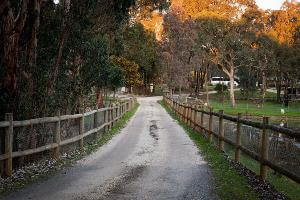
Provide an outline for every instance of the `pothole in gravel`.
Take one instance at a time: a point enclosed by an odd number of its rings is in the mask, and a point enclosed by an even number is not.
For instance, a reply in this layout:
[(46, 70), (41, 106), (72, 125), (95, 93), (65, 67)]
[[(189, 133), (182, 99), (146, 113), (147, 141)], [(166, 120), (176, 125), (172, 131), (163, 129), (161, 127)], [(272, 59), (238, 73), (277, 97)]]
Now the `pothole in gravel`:
[(140, 177), (143, 173), (147, 166), (143, 165), (139, 165), (137, 166), (128, 166), (128, 169), (123, 173), (119, 176), (109, 181), (105, 184), (89, 192), (89, 195), (85, 195), (78, 198), (75, 200), (88, 200), (95, 199), (100, 200), (117, 199), (121, 199), (120, 196), (125, 195), (131, 192), (129, 187), (127, 186), (129, 185)]
[(158, 128), (157, 123), (156, 125), (156, 120), (152, 120), (150, 121), (150, 125), (149, 132), (150, 136), (156, 140), (158, 140), (159, 139), (157, 134)]

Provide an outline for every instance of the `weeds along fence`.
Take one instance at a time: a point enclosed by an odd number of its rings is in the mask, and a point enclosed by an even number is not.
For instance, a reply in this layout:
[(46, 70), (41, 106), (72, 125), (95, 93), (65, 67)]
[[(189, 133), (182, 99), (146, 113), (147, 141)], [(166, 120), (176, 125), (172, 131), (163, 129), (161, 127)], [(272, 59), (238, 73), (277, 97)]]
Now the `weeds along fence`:
[(219, 149), (233, 157), (236, 162), (241, 162), (241, 153), (257, 161), (260, 166), (260, 177), (265, 180), (267, 177), (269, 167), (277, 173), (281, 174), (293, 180), (300, 184), (300, 133), (289, 129), (270, 125), (268, 117), (264, 117), (262, 122), (254, 122), (243, 119), (243, 116), (240, 114), (236, 117), (225, 115), (221, 109), (218, 113), (212, 111), (212, 109), (207, 111), (199, 106), (196, 106), (180, 103), (170, 97), (164, 96), (164, 101), (168, 106), (171, 109), (188, 125), (208, 138), (209, 142), (217, 145)]
[(29, 161), (34, 161), (47, 156), (53, 157), (59, 159), (62, 153), (79, 148), (82, 151), (84, 147), (84, 143), (90, 142), (103, 135), (106, 131), (110, 130), (115, 123), (126, 113), (130, 111), (134, 106), (136, 102), (136, 98), (129, 98), (113, 106), (99, 109), (84, 113), (72, 115), (60, 115), (60, 112), (54, 117), (50, 117), (18, 121), (13, 121), (13, 114), (9, 113), (5, 114), (5, 121), (0, 121), (0, 169), (1, 175), (11, 176), (14, 168)]

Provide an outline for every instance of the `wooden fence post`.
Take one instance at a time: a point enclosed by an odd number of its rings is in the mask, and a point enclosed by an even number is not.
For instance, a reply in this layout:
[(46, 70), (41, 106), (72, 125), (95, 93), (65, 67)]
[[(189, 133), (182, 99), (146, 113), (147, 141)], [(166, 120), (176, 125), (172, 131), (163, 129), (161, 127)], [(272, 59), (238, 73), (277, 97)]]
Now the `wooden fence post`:
[(83, 137), (84, 131), (84, 109), (81, 109), (81, 114), (82, 116), (80, 117), (79, 132), (79, 133), (82, 137), (79, 142), (80, 150), (83, 151), (84, 147)]
[(187, 116), (188, 120), (187, 123), (188, 121), (187, 125), (190, 126), (191, 126), (192, 122), (191, 124), (191, 117), (192, 113), (191, 110), (192, 112), (191, 106), (188, 106), (187, 110), (188, 108), (188, 118)]
[(194, 124), (193, 121), (194, 123), (193, 118), (194, 109), (192, 105), (190, 107), (190, 126), (191, 128)]
[(201, 119), (200, 123), (201, 129), (203, 132), (205, 130), (203, 126), (204, 126), (204, 114), (205, 113), (201, 112)]
[(191, 114), (190, 118), (191, 124), (190, 125), (192, 129), (194, 126), (194, 106), (191, 106)]
[[(112, 128), (114, 123), (113, 122), (113, 117), (114, 119), (113, 112), (113, 107), (112, 109), (113, 105), (110, 110), (110, 123), (111, 121), (110, 126), (110, 131)], [(130, 103), (129, 101), (128, 111), (130, 108)]]
[(222, 110), (220, 110), (219, 113), (220, 114), (219, 119), (219, 149), (222, 151), (224, 151), (224, 121), (223, 117), (224, 111)]
[(183, 105), (181, 107), (181, 118), (184, 123), (185, 117), (185, 109)]
[(109, 109), (106, 109), (104, 112), (104, 116), (105, 120), (104, 118), (104, 123), (106, 123), (107, 125), (105, 127), (105, 133), (108, 132), (109, 126), (108, 124), (107, 124), (109, 121)]
[(190, 106), (186, 105), (186, 124), (189, 125), (189, 107)]
[(182, 114), (182, 107), (183, 106), (179, 105), (179, 114), (180, 112), (179, 119), (183, 120), (181, 119), (183, 119)]
[(235, 154), (235, 162), (240, 162), (240, 156), (241, 152), (240, 148), (241, 144), (241, 125), (240, 121), (242, 114), (240, 113), (238, 113), (237, 120), (237, 128), (236, 133)]
[(194, 130), (197, 130), (197, 108), (195, 105), (194, 112), (193, 120), (194, 122)]
[(121, 108), (122, 106), (122, 117), (124, 114), (124, 104), (123, 102)]
[(265, 165), (265, 160), (268, 160), (269, 142), (269, 134), (267, 128), (264, 126), (270, 124), (269, 123), (269, 119), (268, 117), (264, 117), (263, 119), (263, 123), (264, 127), (263, 126), (262, 133), (261, 151), (260, 172), (260, 176), (264, 181), (267, 177), (267, 173), (268, 169), (267, 165)]
[(61, 126), (60, 121), (61, 123), (60, 117), (61, 119), (60, 115), (60, 111), (57, 111), (57, 117), (60, 119), (56, 122), (55, 127), (56, 125), (55, 132), (55, 141), (58, 146), (54, 149), (54, 155), (55, 159), (60, 159), (60, 149), (61, 135), (60, 137), (61, 133)]
[(6, 113), (5, 116), (5, 121), (9, 121), (9, 128), (8, 126), (5, 130), (5, 154), (9, 155), (5, 162), (5, 174), (8, 176), (12, 176), (12, 159), (13, 141), (13, 114), (11, 113)]
[[(94, 127), (92, 128), (96, 129), (94, 128), (98, 128), (98, 108), (96, 108), (96, 112), (94, 114), (94, 125), (93, 123)], [(94, 133), (94, 140), (96, 140), (98, 136), (98, 131)]]
[(183, 123), (185, 119), (185, 117), (184, 119), (185, 114), (184, 110), (185, 112), (185, 109), (183, 105), (181, 107), (181, 113)]
[(181, 114), (182, 118), (181, 116), (183, 123), (185, 119), (185, 109), (183, 105), (181, 107)]
[(212, 123), (213, 121), (212, 108), (210, 108), (209, 123), (209, 129), (208, 127), (209, 132), (208, 135), (208, 139), (211, 144), (212, 141), (212, 126), (213, 124)]
[(185, 118), (185, 122), (188, 123), (188, 108), (186, 104), (184, 108), (185, 108), (185, 116), (184, 114)]
[(121, 106), (122, 105), (118, 104), (117, 109), (117, 114), (118, 122), (120, 120), (121, 114)]

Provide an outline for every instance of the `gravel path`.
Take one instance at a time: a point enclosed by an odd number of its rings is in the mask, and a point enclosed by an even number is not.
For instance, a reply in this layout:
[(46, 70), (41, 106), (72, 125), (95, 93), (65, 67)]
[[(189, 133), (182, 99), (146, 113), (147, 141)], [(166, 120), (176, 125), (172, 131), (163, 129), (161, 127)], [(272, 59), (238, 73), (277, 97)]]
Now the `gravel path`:
[(218, 199), (215, 193), (210, 171), (207, 164), (199, 153), (197, 148), (184, 132), (184, 131), (165, 111), (156, 101), (161, 98), (157, 97), (138, 98), (141, 105), (137, 112), (124, 129), (107, 144), (102, 147), (96, 152), (86, 158), (79, 161), (74, 167), (67, 169), (43, 182), (33, 184), (28, 187), (3, 198), (7, 200), (83, 200), (119, 199), (126, 200), (156, 199), (160, 200), (169, 199), (207, 199), (211, 200)]

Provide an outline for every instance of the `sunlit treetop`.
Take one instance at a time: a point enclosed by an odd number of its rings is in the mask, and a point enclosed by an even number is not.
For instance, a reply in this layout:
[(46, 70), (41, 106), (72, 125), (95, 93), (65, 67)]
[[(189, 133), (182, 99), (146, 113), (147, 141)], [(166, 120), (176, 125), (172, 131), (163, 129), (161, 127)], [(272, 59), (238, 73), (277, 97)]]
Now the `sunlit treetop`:
[(184, 11), (186, 16), (189, 17), (193, 18), (206, 17), (213, 17), (227, 19), (233, 19), (237, 17), (242, 12), (247, 8), (251, 7), (253, 8), (257, 8), (256, 4), (254, 0), (199, 0), (183, 0), (185, 1), (179, 0), (175, 0), (173, 4), (172, 2), (172, 7), (181, 7)]

